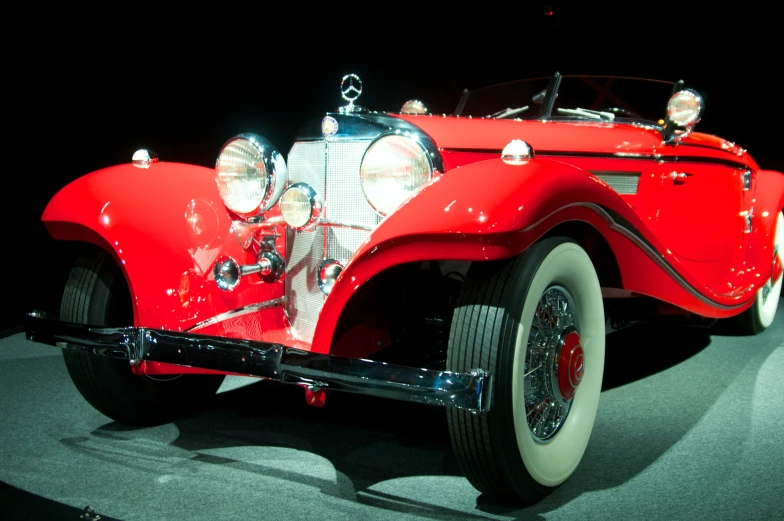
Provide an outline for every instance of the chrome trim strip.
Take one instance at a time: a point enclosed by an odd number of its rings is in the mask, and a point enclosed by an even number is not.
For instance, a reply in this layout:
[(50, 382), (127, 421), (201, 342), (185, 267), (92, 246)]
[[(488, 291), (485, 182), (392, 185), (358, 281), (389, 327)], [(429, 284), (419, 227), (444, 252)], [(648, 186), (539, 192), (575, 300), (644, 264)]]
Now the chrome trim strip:
[(285, 301), (284, 297), (253, 304), (216, 315), (215, 316), (200, 322), (184, 330), (186, 332), (197, 330), (210, 325), (226, 320), (250, 313), (266, 309), (283, 305)]
[(278, 344), (144, 328), (108, 328), (77, 324), (39, 318), (28, 314), (25, 318), (26, 339), (32, 341), (119, 359), (135, 364), (145, 361), (153, 361), (254, 376), (289, 383), (438, 406), (453, 407), (478, 412), (490, 411), (492, 390), (492, 375), (481, 368), (462, 373), (400, 366), (369, 360), (314, 353)]
[(603, 218), (608, 223), (610, 228), (624, 236), (636, 245), (644, 252), (685, 290), (704, 303), (723, 310), (732, 310), (740, 307), (746, 304), (746, 302), (731, 306), (720, 304), (710, 299), (701, 293), (694, 287), (685, 280), (680, 275), (663, 257), (631, 224), (627, 227), (617, 222), (608, 209), (594, 203), (576, 203), (593, 210)]
[[(277, 216), (268, 220), (253, 223), (241, 221), (234, 221), (231, 228), (244, 250), (248, 249), (251, 239), (247, 239), (243, 242), (240, 236), (239, 228), (244, 228), (243, 233), (250, 234), (260, 229), (281, 226), (279, 225), (289, 226), (281, 216)], [(322, 219), (317, 222), (317, 226), (341, 227), (369, 231), (373, 231), (373, 227), (360, 224), (341, 221)]]
[(324, 219), (318, 222), (318, 226), (333, 227), (354, 229), (366, 231), (373, 231), (374, 227), (358, 224)]
[(652, 154), (646, 154), (635, 152), (617, 152), (613, 153), (614, 156), (632, 158), (647, 158), (654, 159), (659, 156), (655, 156)]
[[(595, 158), (604, 158), (634, 160), (649, 160), (663, 162), (694, 163), (714, 164), (741, 169), (748, 169), (749, 166), (741, 162), (718, 158), (687, 156), (664, 156), (657, 154), (641, 154), (633, 155), (621, 152), (610, 153), (575, 152), (551, 150), (538, 150), (537, 148), (536, 153), (538, 157), (572, 157)], [(443, 152), (485, 153), (489, 155), (499, 154), (503, 153), (501, 149), (448, 148), (443, 148)], [(682, 143), (677, 146), (685, 146)]]
[(627, 227), (615, 220), (612, 210), (607, 209), (600, 205), (588, 202), (575, 202), (563, 206), (554, 211), (525, 228), (522, 232), (529, 232), (554, 215), (563, 210), (573, 207), (585, 207), (594, 211), (607, 222), (610, 228), (624, 236), (635, 244), (666, 272), (682, 287), (696, 298), (704, 303), (722, 310), (733, 310), (746, 304), (746, 301), (740, 304), (729, 306), (715, 302), (704, 295), (686, 281), (680, 275), (646, 239), (629, 222)]

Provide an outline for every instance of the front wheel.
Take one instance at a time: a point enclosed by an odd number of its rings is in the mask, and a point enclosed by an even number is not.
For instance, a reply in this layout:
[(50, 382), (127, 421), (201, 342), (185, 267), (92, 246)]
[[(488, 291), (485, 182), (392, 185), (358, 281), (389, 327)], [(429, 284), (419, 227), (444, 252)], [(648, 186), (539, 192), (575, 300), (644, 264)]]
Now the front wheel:
[[(141, 426), (160, 424), (192, 411), (215, 394), (224, 377), (220, 375), (182, 375), (157, 378), (134, 375), (127, 361), (64, 348), (63, 354), (67, 370), (76, 387), (86, 400), (100, 412), (119, 423)], [(110, 256), (101, 250), (93, 252), (76, 260), (69, 274), (62, 298), (60, 316), (63, 321), (109, 327), (122, 327), (134, 325), (130, 294), (120, 269)]]
[(448, 422), (453, 449), (466, 476), (475, 488), (489, 496), (536, 503), (574, 473), (584, 453), (594, 424), (600, 395), (604, 368), (605, 340), (603, 303), (597, 274), (587, 254), (579, 245), (567, 238), (555, 237), (540, 241), (514, 260), (474, 264), (454, 313), (448, 351), (447, 370), (461, 371), (482, 368), (493, 372), (492, 408), (488, 413), (476, 414), (456, 409), (448, 409)]

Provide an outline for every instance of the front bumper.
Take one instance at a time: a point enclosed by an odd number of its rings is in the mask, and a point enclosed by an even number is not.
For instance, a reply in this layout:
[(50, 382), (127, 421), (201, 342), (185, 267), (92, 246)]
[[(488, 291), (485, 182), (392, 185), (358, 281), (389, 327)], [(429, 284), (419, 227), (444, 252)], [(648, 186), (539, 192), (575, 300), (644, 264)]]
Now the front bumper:
[(39, 313), (31, 313), (26, 316), (25, 327), (27, 339), (36, 342), (126, 360), (133, 366), (145, 361), (166, 363), (258, 377), (315, 388), (350, 392), (432, 405), (460, 408), (476, 412), (490, 411), (492, 375), (480, 369), (464, 373), (407, 367), (369, 360), (314, 353), (278, 344), (145, 328), (141, 327), (109, 328), (49, 320)]

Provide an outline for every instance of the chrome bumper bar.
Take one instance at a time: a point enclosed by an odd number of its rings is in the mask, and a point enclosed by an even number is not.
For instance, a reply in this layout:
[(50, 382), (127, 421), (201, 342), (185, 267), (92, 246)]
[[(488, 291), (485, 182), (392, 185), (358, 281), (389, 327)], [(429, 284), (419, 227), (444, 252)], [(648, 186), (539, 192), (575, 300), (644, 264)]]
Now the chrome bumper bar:
[(289, 383), (439, 406), (455, 407), (476, 412), (490, 411), (490, 403), (492, 379), (491, 374), (480, 369), (464, 373), (415, 368), (362, 359), (357, 359), (314, 353), (278, 344), (144, 328), (107, 328), (50, 320), (39, 313), (29, 313), (25, 321), (26, 339), (36, 342), (125, 360), (134, 365), (144, 360), (243, 374)]

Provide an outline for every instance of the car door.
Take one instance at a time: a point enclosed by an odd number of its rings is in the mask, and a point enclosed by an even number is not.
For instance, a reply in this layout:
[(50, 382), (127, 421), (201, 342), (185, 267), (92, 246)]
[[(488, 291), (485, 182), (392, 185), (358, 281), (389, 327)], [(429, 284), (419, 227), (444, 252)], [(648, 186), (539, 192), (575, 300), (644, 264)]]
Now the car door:
[(748, 214), (744, 204), (744, 182), (746, 169), (728, 163), (705, 161), (692, 157), (681, 157), (674, 161), (665, 161), (661, 164), (662, 188), (659, 210), (653, 227), (663, 244), (675, 255), (683, 259), (698, 262), (708, 262), (725, 261), (730, 263), (742, 245)]

